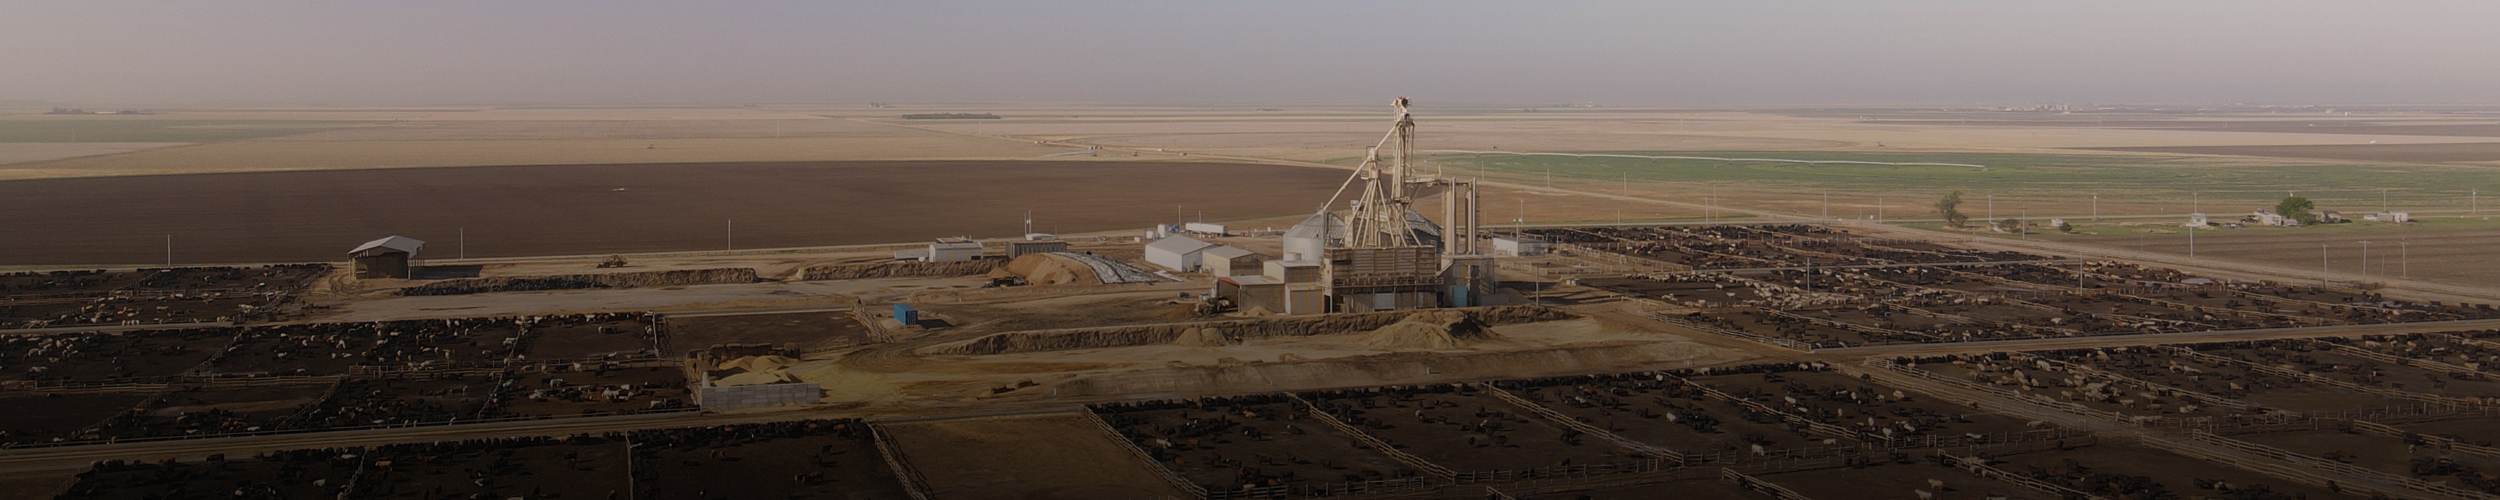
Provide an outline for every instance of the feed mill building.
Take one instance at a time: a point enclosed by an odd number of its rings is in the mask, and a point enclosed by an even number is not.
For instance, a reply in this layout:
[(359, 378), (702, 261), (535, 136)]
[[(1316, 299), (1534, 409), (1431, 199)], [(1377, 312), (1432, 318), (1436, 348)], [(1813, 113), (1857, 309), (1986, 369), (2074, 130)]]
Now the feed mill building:
[(410, 279), (414, 268), (410, 265), (411, 258), (425, 245), (423, 241), (401, 236), (391, 236), (363, 243), (349, 252), (353, 274), (356, 279)]

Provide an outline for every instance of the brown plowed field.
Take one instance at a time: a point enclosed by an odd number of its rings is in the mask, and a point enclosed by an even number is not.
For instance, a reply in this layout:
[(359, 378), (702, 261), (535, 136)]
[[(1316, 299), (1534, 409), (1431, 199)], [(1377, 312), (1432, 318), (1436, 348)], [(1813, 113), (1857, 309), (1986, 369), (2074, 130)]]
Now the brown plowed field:
[(1004, 237), (1020, 234), (1024, 211), (1033, 210), (1039, 231), (1095, 232), (1173, 222), (1175, 206), (1212, 221), (1273, 217), (1309, 211), (1346, 177), (1343, 171), (1285, 166), (1179, 162), (1009, 161), (895, 161), (511, 166), (248, 173), (60, 179), (0, 182), (0, 227), (12, 236), (0, 240), (0, 265), (162, 263), (171, 234), (177, 263), (331, 261), (365, 240), (396, 234), (430, 242), (420, 257), (449, 258), (459, 254), (459, 231), (465, 227), (470, 258), (721, 249), (733, 219), (737, 248), (762, 248), (921, 241), (946, 236)]

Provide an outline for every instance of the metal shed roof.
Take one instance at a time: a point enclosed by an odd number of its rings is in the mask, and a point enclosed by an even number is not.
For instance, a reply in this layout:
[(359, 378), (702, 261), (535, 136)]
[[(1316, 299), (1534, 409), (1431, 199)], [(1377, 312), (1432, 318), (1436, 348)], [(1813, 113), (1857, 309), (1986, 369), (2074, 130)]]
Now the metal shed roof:
[(1232, 259), (1256, 254), (1254, 252), (1236, 247), (1226, 246), (1217, 246), (1203, 251), (1202, 256), (1211, 258)]
[(1185, 254), (1206, 249), (1217, 245), (1186, 237), (1175, 236), (1155, 241), (1146, 246), (1150, 249), (1156, 249), (1179, 254)]
[(349, 254), (357, 254), (376, 249), (387, 249), (407, 253), (413, 255), (421, 249), (425, 242), (402, 236), (395, 235), (367, 242), (351, 250)]

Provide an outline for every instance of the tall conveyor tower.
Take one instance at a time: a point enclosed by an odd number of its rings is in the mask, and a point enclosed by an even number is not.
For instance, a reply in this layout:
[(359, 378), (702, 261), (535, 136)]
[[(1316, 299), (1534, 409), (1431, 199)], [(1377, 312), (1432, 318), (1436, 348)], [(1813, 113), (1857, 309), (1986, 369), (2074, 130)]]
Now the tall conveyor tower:
[[(1347, 312), (1484, 305), (1498, 284), (1492, 258), (1481, 251), (1477, 183), (1453, 178), (1437, 167), (1430, 175), (1419, 171), (1413, 161), (1415, 125), (1404, 96), (1395, 100), (1396, 119), (1389, 134), (1371, 148), (1351, 179), (1363, 183), (1362, 193), (1345, 212), (1343, 233), (1324, 226), (1338, 223), (1327, 207), (1304, 224), (1320, 223), (1324, 246), (1322, 277), (1330, 311)], [(1441, 196), (1444, 214), (1437, 225), (1415, 209), (1419, 200)], [(1288, 242), (1289, 253), (1297, 246)], [(1381, 158), (1384, 147), (1390, 156)]]

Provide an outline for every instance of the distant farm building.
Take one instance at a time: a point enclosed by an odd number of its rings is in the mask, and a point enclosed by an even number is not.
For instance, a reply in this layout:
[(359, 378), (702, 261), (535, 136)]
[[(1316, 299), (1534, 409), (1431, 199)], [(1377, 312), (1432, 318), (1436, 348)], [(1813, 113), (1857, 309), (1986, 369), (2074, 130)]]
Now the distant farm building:
[(2347, 222), (2347, 220), (2339, 211), (2333, 210), (2326, 210), (2321, 212), (2320, 221), (2324, 223), (2338, 223)]
[(926, 250), (910, 250), (898, 251), (894, 253), (895, 260), (906, 261), (945, 262), (958, 262), (975, 260), (981, 257), (983, 249), (982, 243), (965, 238), (941, 238), (930, 244)]
[(1229, 235), (1229, 228), (1223, 225), (1193, 222), (1182, 224), (1181, 230), (1186, 232), (1218, 236)]
[(2249, 217), (2244, 219), (2245, 222), (2261, 225), (2280, 226), (2299, 226), (2299, 219), (2275, 213), (2269, 210), (2257, 210)]
[(407, 279), (412, 277), (411, 259), (425, 245), (423, 241), (401, 236), (391, 236), (364, 243), (350, 251), (351, 266), (355, 279)]

